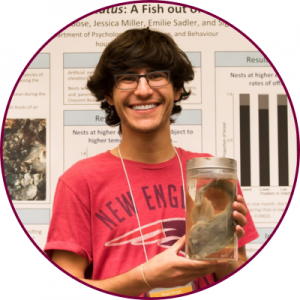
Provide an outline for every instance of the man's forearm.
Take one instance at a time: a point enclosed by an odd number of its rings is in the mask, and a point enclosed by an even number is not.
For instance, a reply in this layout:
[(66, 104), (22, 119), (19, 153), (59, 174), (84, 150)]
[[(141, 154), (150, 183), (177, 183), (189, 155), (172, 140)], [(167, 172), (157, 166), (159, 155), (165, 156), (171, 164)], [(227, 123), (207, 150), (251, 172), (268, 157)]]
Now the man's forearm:
[(151, 290), (150, 289), (145, 282), (141, 274), (140, 265), (126, 273), (110, 278), (102, 280), (91, 280), (79, 278), (82, 281), (88, 284), (103, 290), (114, 293), (122, 295), (131, 296), (137, 297)]

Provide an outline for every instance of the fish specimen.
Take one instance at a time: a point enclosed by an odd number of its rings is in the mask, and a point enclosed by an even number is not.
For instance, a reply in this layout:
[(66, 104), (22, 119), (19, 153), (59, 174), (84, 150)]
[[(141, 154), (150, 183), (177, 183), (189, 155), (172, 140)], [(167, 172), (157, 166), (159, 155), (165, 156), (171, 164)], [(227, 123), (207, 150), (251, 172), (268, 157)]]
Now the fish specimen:
[[(211, 182), (199, 188), (196, 192), (194, 207), (192, 211), (192, 221), (194, 224), (190, 230), (188, 239), (188, 253), (190, 259), (201, 260), (213, 253), (217, 252), (230, 244), (234, 235), (236, 224), (232, 216), (233, 210), (232, 204), (235, 199), (236, 191), (236, 185), (230, 181), (225, 179), (216, 179)], [(211, 188), (224, 192), (227, 198), (227, 204), (225, 208), (222, 212), (215, 214), (215, 210), (212, 203), (204, 194)]]

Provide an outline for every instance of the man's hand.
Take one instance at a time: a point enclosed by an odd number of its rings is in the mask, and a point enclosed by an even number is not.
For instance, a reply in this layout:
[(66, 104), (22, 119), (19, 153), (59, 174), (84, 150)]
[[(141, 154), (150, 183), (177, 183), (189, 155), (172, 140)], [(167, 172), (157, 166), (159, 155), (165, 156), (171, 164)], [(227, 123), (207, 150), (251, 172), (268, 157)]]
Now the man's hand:
[[(245, 203), (244, 199), (241, 195), (237, 195), (236, 199), (237, 200), (233, 202), (234, 213), (233, 211), (233, 217), (237, 223), (236, 228), (236, 232), (238, 239), (239, 239), (245, 235), (245, 232), (243, 228), (247, 223), (246, 215), (247, 213), (247, 209), (245, 205), (243, 204)], [(233, 263), (224, 263), (223, 267), (217, 267), (215, 272), (215, 276), (216, 280), (218, 280), (222, 279), (227, 276), (233, 272), (247, 261), (246, 251), (245, 246), (238, 248), (238, 261)]]
[[(185, 285), (195, 279), (215, 272), (216, 268), (222, 264), (215, 261), (194, 261), (177, 255), (180, 250), (185, 246), (185, 236), (183, 236), (173, 245), (161, 253), (155, 256), (143, 265), (143, 272), (147, 281), (152, 288), (161, 287), (173, 287)], [(52, 260), (65, 270), (74, 276), (87, 283), (101, 289), (123, 295), (134, 296), (138, 296), (151, 290), (144, 281), (139, 266), (126, 273), (110, 278), (103, 280), (92, 280), (84, 279), (84, 273), (88, 265), (87, 259), (68, 251), (54, 250)]]
[(240, 238), (244, 236), (245, 234), (245, 232), (243, 228), (247, 223), (246, 215), (247, 213), (247, 209), (244, 204), (244, 199), (241, 195), (237, 195), (236, 199), (237, 200), (233, 202), (233, 207), (235, 211), (233, 213), (233, 217), (237, 223), (236, 230), (237, 237)]
[(147, 281), (153, 288), (162, 287), (173, 287), (186, 285), (188, 283), (197, 278), (202, 277), (215, 272), (217, 266), (221, 264), (216, 261), (195, 261), (176, 255), (182, 249), (185, 244), (185, 236), (183, 236), (173, 245), (162, 253), (158, 254), (143, 265), (143, 270), (145, 277)]

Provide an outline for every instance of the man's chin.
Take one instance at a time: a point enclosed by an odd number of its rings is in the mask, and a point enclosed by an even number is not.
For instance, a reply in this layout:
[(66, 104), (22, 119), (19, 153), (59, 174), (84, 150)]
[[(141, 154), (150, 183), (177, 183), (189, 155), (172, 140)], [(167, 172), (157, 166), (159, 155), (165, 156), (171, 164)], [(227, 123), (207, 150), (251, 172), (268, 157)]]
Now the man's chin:
[(158, 124), (159, 125), (152, 125), (154, 124), (148, 125), (144, 125), (138, 126), (129, 124), (131, 125), (127, 126), (130, 128), (130, 131), (139, 133), (144, 134), (152, 134), (159, 131), (162, 126)]
[(152, 134), (159, 131), (159, 126), (152, 126), (150, 127), (140, 127), (134, 128), (135, 131), (139, 133), (146, 134)]

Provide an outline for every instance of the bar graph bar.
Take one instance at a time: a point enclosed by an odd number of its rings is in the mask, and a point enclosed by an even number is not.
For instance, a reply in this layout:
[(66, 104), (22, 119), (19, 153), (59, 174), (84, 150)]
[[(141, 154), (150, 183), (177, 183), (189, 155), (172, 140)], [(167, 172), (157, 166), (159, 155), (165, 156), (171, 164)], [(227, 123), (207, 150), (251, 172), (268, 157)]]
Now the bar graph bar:
[(250, 94), (239, 94), (240, 108), (240, 155), (241, 177), (241, 186), (251, 186), (251, 165), (250, 142)]
[(288, 109), (287, 105), (288, 103), (286, 95), (277, 95), (277, 106), (278, 128), (278, 150), (279, 182), (279, 186), (289, 186), (289, 177), (288, 154)]
[(269, 95), (258, 95), (259, 125), (259, 166), (260, 182), (260, 186), (270, 186), (270, 157), (269, 134)]

